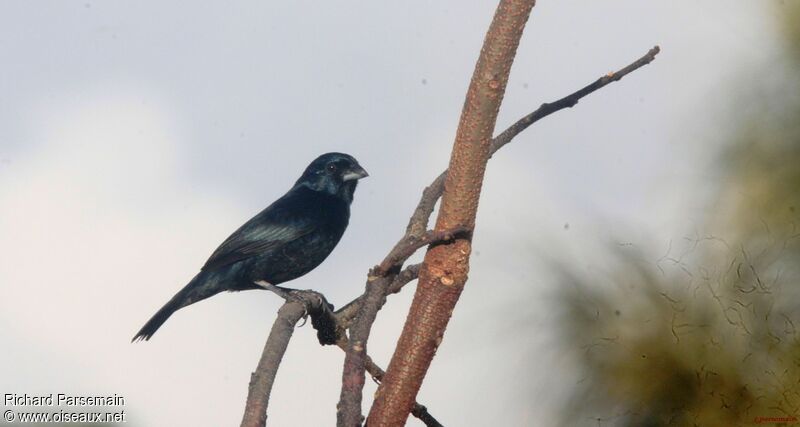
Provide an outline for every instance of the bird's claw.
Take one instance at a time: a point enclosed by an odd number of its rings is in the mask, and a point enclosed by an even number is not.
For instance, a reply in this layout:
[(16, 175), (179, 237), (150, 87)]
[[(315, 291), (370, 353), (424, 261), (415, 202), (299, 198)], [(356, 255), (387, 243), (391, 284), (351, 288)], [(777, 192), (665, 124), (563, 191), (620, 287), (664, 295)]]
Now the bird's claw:
[[(304, 326), (307, 322), (309, 316), (312, 311), (316, 311), (313, 307), (322, 307), (326, 302), (320, 294), (312, 290), (302, 290), (288, 289), (277, 286), (262, 280), (253, 282), (257, 285), (276, 294), (282, 298), (287, 302), (295, 302), (304, 306), (304, 313), (302, 317), (303, 321), (298, 327)], [(310, 298), (316, 298), (314, 302), (310, 301)]]
[[(302, 318), (303, 322), (298, 327), (304, 326), (307, 322), (309, 315), (313, 311), (315, 306), (319, 307), (323, 304), (324, 300), (318, 293), (312, 290), (292, 290), (288, 295), (287, 301), (289, 300), (300, 303), (304, 306), (305, 311)], [(316, 299), (316, 305), (308, 299), (312, 297)]]

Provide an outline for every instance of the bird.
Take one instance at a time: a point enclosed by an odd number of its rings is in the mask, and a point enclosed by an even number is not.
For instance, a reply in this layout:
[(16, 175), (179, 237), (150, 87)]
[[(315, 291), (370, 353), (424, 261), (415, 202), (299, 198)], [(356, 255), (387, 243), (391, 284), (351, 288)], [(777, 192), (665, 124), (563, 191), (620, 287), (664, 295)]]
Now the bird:
[(289, 191), (236, 230), (214, 251), (197, 274), (160, 309), (150, 319), (133, 338), (132, 342), (150, 339), (175, 311), (225, 291), (237, 291), (269, 288), (298, 278), (310, 272), (323, 262), (338, 244), (349, 222), (350, 208), (358, 181), (369, 175), (351, 155), (335, 152), (321, 155), (311, 162)]

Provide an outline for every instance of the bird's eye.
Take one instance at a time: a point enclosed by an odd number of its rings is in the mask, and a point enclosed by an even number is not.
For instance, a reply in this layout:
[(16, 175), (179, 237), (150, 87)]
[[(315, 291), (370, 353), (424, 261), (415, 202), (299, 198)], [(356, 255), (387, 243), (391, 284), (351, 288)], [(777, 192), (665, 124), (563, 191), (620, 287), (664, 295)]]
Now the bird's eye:
[(332, 163), (327, 165), (327, 170), (332, 173), (335, 172), (336, 172), (337, 168), (335, 164)]

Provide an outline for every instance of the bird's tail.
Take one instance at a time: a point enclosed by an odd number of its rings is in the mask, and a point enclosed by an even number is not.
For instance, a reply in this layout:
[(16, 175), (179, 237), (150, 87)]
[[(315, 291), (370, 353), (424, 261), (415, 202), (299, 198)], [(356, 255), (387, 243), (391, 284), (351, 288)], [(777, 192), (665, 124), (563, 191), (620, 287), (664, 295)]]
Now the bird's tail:
[(182, 289), (169, 300), (159, 311), (154, 314), (133, 338), (132, 342), (149, 340), (174, 312), (181, 308), (211, 296), (219, 292), (219, 290), (214, 291), (214, 286), (209, 286), (201, 272)]
[(149, 340), (153, 335), (173, 313), (184, 306), (183, 301), (187, 288), (185, 288), (180, 291), (148, 320), (146, 324), (142, 327), (132, 340), (132, 342), (144, 340)]

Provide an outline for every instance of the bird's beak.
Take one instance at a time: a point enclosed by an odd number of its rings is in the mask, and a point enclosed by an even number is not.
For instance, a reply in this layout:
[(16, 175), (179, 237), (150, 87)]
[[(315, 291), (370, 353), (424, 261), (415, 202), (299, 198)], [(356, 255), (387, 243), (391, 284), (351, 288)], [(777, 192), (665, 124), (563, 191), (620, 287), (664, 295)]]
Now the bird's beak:
[(342, 176), (342, 180), (345, 181), (356, 180), (364, 178), (370, 175), (360, 165), (356, 165), (349, 170)]

